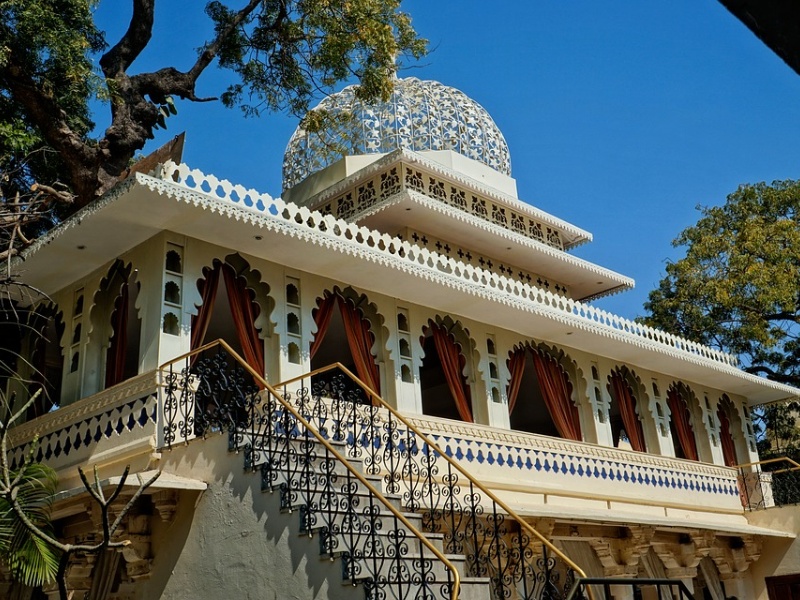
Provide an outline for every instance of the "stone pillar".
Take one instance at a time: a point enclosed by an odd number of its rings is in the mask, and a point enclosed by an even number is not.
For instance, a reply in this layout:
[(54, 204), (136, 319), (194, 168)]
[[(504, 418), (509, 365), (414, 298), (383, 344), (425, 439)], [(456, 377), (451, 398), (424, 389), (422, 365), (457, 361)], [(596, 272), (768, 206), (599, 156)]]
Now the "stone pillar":
[(751, 580), (742, 573), (722, 580), (726, 597), (732, 600), (742, 600), (754, 597), (754, 592)]
[(726, 595), (735, 597), (739, 600), (753, 597), (752, 583), (748, 575), (749, 566), (760, 557), (762, 546), (762, 538), (752, 535), (746, 535), (739, 537), (717, 538), (710, 550), (710, 556), (716, 565), (720, 573), (720, 578), (724, 586)]

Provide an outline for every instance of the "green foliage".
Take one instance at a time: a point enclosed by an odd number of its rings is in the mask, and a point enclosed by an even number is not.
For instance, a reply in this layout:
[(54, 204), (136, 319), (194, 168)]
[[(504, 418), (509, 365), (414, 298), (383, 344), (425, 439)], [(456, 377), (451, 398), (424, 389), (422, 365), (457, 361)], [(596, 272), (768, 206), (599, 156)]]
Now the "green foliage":
[(104, 48), (102, 36), (93, 23), (90, 3), (85, 0), (53, 0), (47, 1), (7, 0), (0, 3), (0, 139), (0, 173), (6, 176), (0, 182), (3, 198), (13, 198), (17, 192), (25, 194), (36, 180), (49, 183), (69, 180), (64, 164), (55, 152), (47, 150), (47, 144), (29, 109), (10, 92), (9, 79), (23, 77), (64, 114), (66, 123), (83, 140), (94, 126), (90, 117), (89, 102), (94, 93), (93, 83), (98, 81), (89, 55)]
[[(399, 0), (353, 0), (346, 2), (327, 0), (265, 0), (258, 11), (251, 14), (235, 34), (226, 38), (219, 51), (219, 65), (236, 72), (240, 79), (223, 94), (222, 99), (227, 106), (239, 105), (249, 114), (257, 115), (262, 110), (286, 110), (301, 116), (308, 110), (310, 101), (323, 89), (329, 89), (339, 82), (354, 78), (360, 79), (360, 95), (364, 98), (388, 98), (391, 93), (396, 57), (404, 52), (418, 58), (425, 53), (426, 42), (416, 36), (408, 15), (399, 10)], [(222, 32), (235, 16), (235, 11), (218, 1), (208, 3), (206, 10), (215, 23), (217, 33)]]
[(686, 257), (667, 265), (667, 275), (650, 295), (645, 307), (649, 313), (644, 322), (738, 355), (747, 370), (787, 383), (800, 384), (800, 345), (798, 341), (800, 314), (800, 181), (779, 181), (772, 184), (743, 185), (730, 196), (724, 206), (702, 209), (703, 216), (698, 223), (682, 232), (673, 244), (686, 247)]
[[(28, 586), (37, 587), (51, 582), (55, 579), (58, 569), (60, 553), (45, 541), (31, 533), (12, 509), (9, 502), (0, 496), (0, 558), (11, 571), (14, 577)], [(50, 511), (53, 498), (57, 488), (57, 480), (54, 471), (47, 466), (37, 463), (28, 463), (19, 471), (10, 471), (10, 479), (20, 478), (16, 499), (28, 519), (45, 534), (52, 536), (53, 532), (50, 522)]]

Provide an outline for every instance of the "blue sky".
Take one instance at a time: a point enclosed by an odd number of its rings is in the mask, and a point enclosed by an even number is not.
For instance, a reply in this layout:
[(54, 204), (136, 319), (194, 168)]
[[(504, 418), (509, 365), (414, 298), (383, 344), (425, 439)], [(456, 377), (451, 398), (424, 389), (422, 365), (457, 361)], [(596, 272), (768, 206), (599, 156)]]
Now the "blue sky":
[[(673, 0), (669, 2), (568, 0), (532, 0), (512, 2), (410, 0), (403, 3), (420, 35), (430, 40), (431, 54), (406, 68), (403, 73), (457, 87), (486, 107), (506, 137), (521, 199), (592, 232), (595, 241), (574, 251), (581, 257), (635, 278), (636, 289), (595, 303), (630, 319), (643, 312), (642, 304), (663, 275), (665, 260), (681, 256), (669, 243), (684, 228), (698, 220), (697, 205), (720, 204), (740, 183), (797, 178), (800, 134), (800, 78), (715, 0)], [(217, 103), (193, 104), (181, 102), (166, 132), (145, 149), (145, 153), (181, 130), (188, 132), (184, 161), (197, 169), (278, 196), (283, 150), (298, 121), (285, 115), (267, 115), (252, 120)], [(154, 41), (132, 71), (170, 65), (185, 69), (211, 29), (197, 2), (161, 2), (158, 8)], [(101, 3), (97, 17), (112, 43), (130, 18), (117, 1)], [(213, 66), (200, 80), (199, 95), (216, 95), (223, 90), (227, 76)], [(97, 114), (98, 125), (104, 126), (104, 114)]]

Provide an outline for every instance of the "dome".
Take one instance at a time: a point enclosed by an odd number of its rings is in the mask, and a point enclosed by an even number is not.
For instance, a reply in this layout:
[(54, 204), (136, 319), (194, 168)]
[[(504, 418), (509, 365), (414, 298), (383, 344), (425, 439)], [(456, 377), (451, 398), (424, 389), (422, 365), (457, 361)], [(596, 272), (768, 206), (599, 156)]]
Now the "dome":
[(320, 134), (309, 133), (300, 127), (293, 134), (285, 152), (283, 166), (283, 189), (290, 189), (310, 175), (337, 161), (342, 155), (331, 151), (331, 142), (343, 147), (345, 155), (384, 153), (403, 148), (418, 152), (430, 150), (451, 150), (482, 163), (503, 174), (510, 175), (510, 157), (507, 144), (502, 134), (486, 110), (459, 90), (434, 81), (424, 81), (413, 77), (395, 80), (394, 90), (388, 101), (368, 105), (356, 98), (354, 85), (325, 98), (317, 107), (335, 115), (349, 113), (352, 117), (339, 121)]

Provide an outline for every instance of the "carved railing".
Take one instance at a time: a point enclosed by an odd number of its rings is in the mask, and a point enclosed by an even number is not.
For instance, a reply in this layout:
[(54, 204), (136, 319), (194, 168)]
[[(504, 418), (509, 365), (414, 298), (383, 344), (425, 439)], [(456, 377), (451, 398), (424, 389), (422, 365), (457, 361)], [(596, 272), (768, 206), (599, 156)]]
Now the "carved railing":
[(739, 477), (739, 486), (743, 506), (750, 511), (795, 504), (800, 504), (800, 463), (785, 456), (751, 463), (743, 464), (736, 467)]
[(497, 600), (508, 598), (557, 600), (565, 598), (577, 578), (586, 576), (578, 566), (435, 443), (339, 363), (276, 385), (285, 397), (332, 439), (347, 443), (347, 455), (361, 460), (370, 474), (381, 475), (385, 491), (401, 496), (402, 507), (422, 514), (425, 532), (443, 534), (445, 552), (467, 556), (469, 577), (490, 577), (493, 597)]
[(162, 446), (169, 448), (216, 432), (229, 434), (229, 450), (244, 452), (245, 468), (255, 472), (260, 470), (263, 490), (279, 489), (282, 509), (300, 511), (302, 532), (320, 534), (320, 552), (331, 557), (342, 557), (343, 577), (354, 585), (363, 583), (368, 599), (405, 598), (458, 600), (461, 587), (461, 575), (451, 560), (411, 522), (409, 516), (379, 490), (364, 468), (355, 461), (351, 446), (330, 428), (334, 423), (321, 423), (321, 415), (304, 402), (293, 402), (276, 391), (223, 341), (218, 340), (161, 367)]
[(237, 218), (267, 218), (274, 224), (269, 227), (288, 227), (302, 230), (305, 234), (321, 236), (327, 244), (338, 244), (368, 255), (382, 262), (389, 260), (415, 272), (426, 271), (432, 276), (445, 277), (451, 283), (472, 288), (477, 285), (487, 294), (501, 294), (523, 304), (528, 304), (535, 312), (552, 314), (557, 319), (568, 318), (575, 326), (591, 328), (604, 334), (634, 336), (636, 345), (644, 343), (658, 351), (676, 352), (686, 357), (697, 357), (725, 365), (736, 366), (737, 360), (735, 356), (616, 315), (590, 305), (508, 277), (479, 268), (386, 234), (281, 200), (192, 169), (184, 164), (179, 165), (170, 161), (159, 168), (158, 179), (141, 175), (141, 180), (160, 192), (175, 193), (167, 187), (171, 183), (181, 188), (205, 195), (237, 210)]

